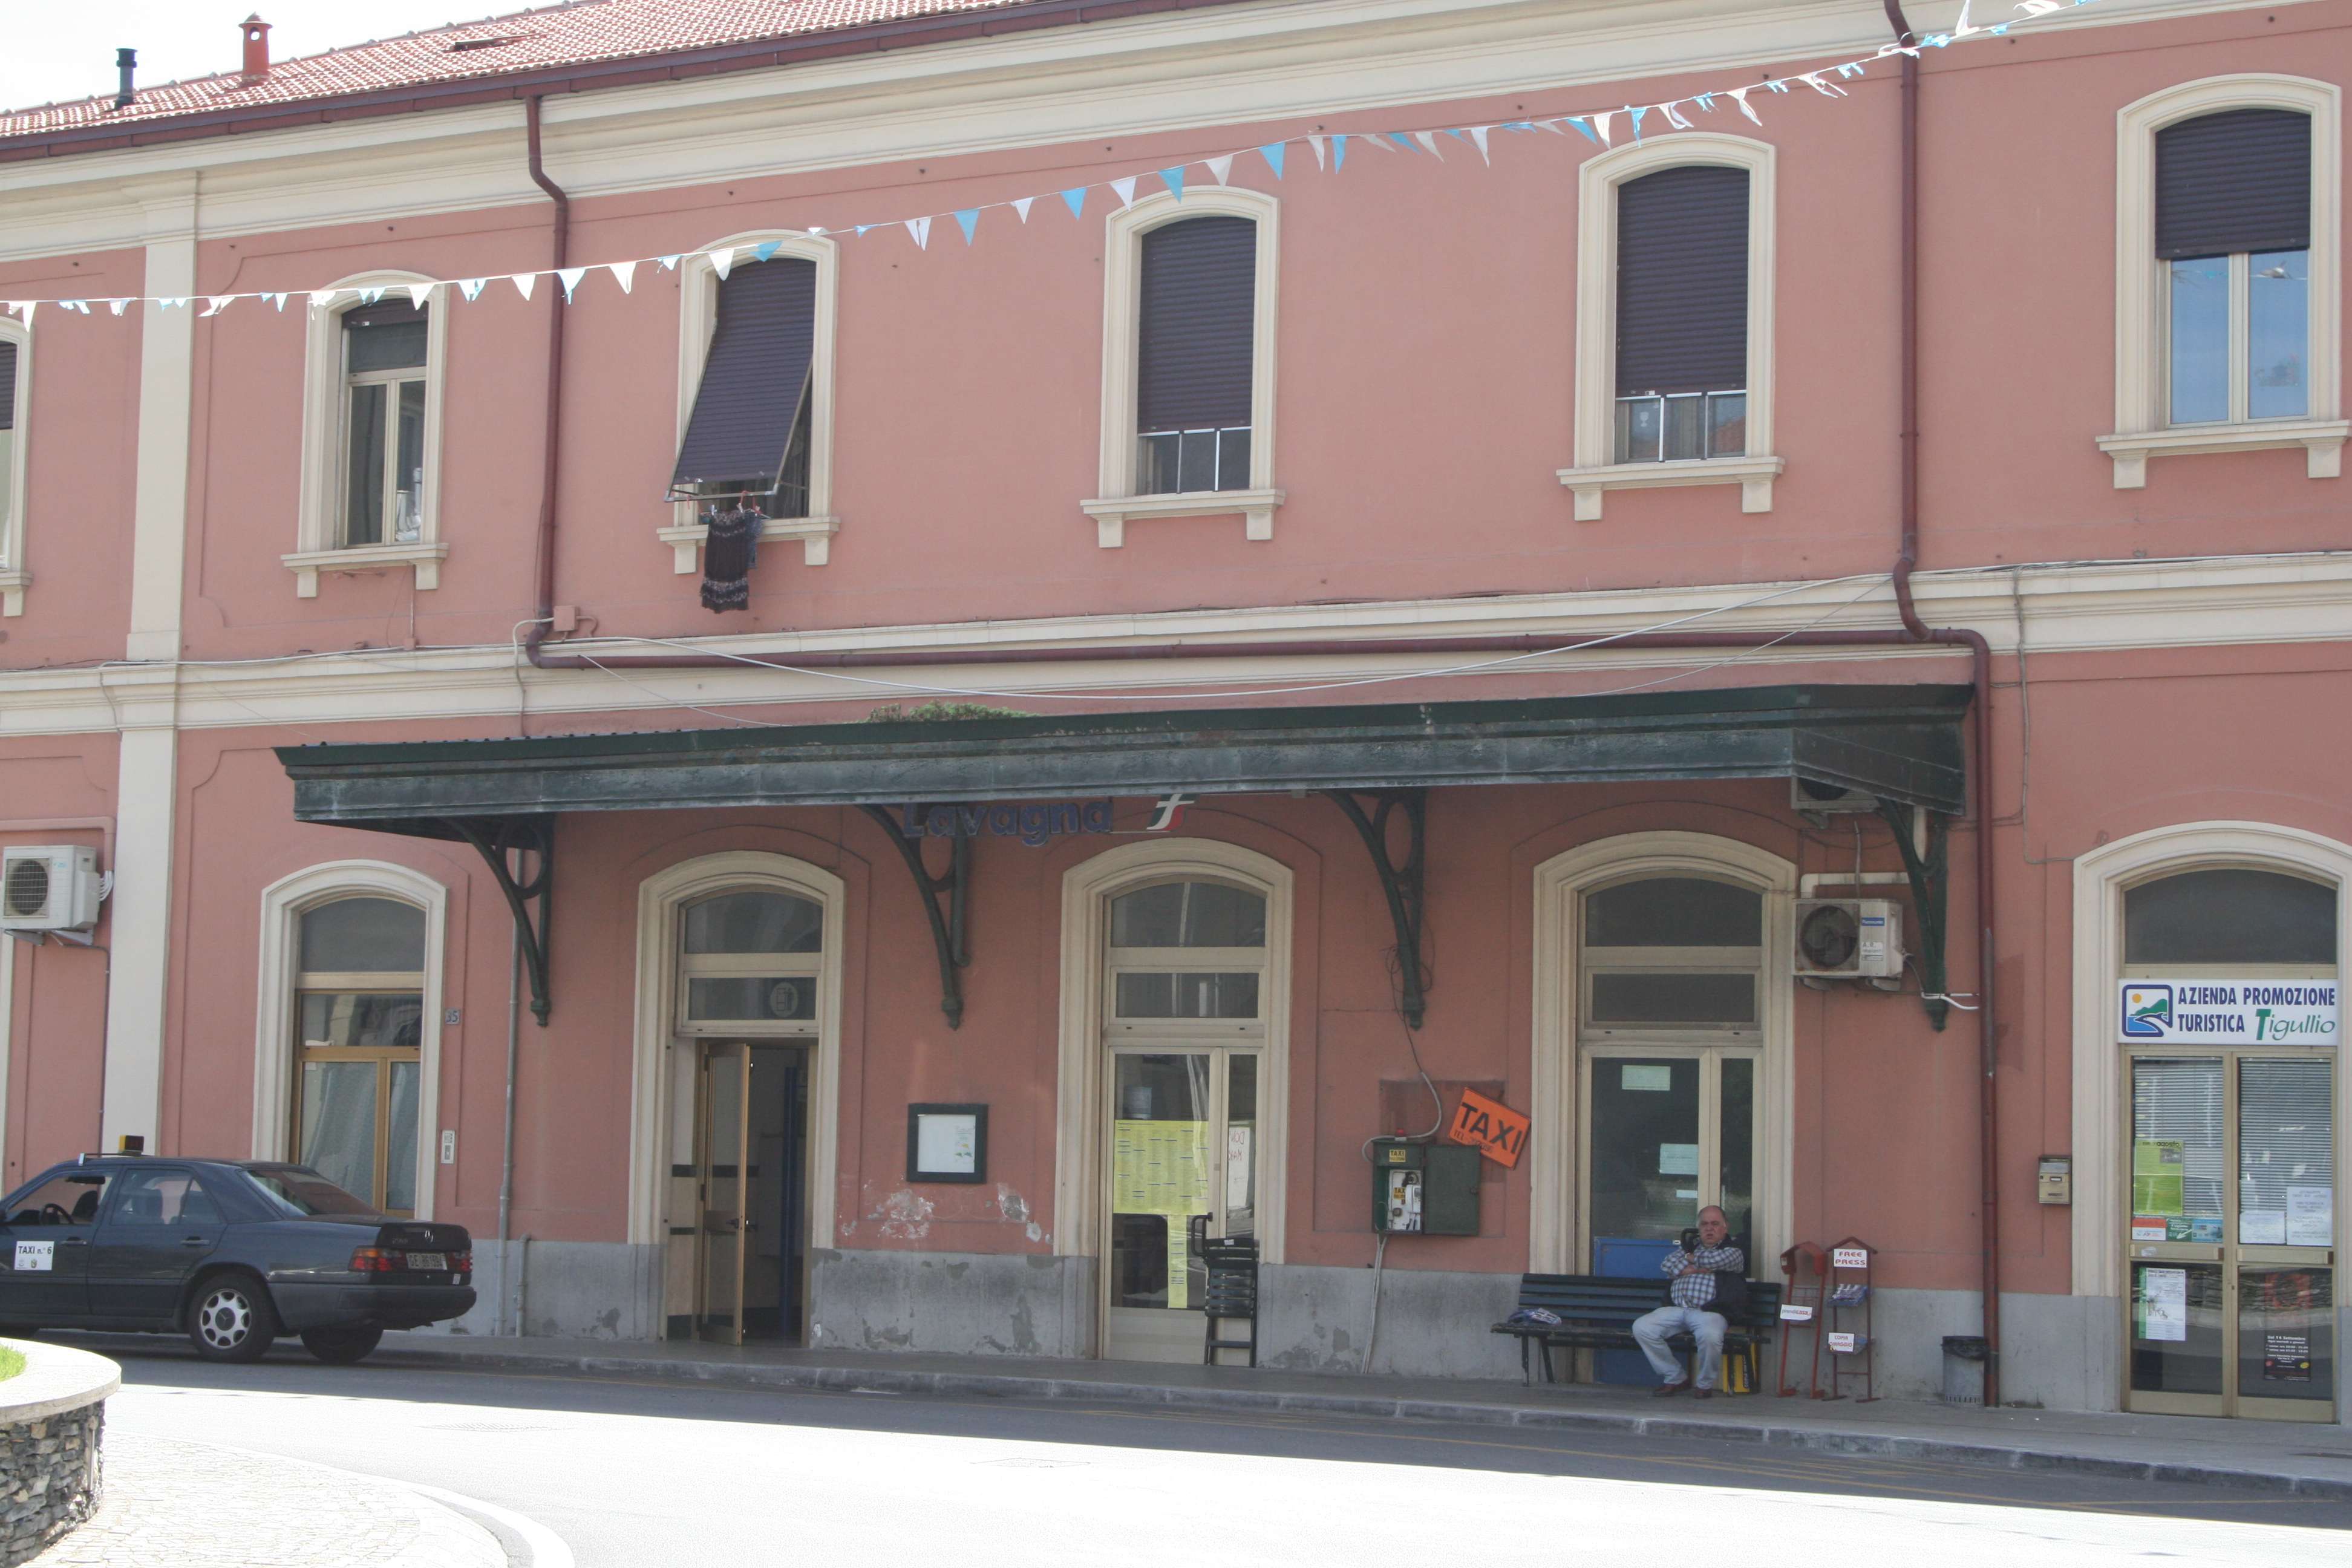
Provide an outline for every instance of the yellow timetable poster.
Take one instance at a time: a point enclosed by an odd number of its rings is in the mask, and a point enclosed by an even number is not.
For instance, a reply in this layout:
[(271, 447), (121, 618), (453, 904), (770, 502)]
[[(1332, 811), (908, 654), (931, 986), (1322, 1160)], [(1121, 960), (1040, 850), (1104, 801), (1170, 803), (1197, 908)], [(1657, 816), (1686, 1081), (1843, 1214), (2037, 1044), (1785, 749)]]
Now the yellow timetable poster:
[(1120, 1120), (1114, 1124), (1114, 1213), (1161, 1215), (1167, 1219), (1168, 1307), (1178, 1310), (1188, 1306), (1187, 1222), (1192, 1215), (1211, 1213), (1209, 1124), (1200, 1121)]

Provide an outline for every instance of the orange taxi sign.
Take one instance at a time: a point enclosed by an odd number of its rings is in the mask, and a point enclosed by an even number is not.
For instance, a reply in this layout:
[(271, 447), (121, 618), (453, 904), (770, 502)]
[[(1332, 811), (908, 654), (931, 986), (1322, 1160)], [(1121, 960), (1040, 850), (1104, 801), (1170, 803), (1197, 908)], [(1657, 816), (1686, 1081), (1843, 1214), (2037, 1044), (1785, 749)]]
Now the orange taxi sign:
[(1477, 1147), (1484, 1157), (1506, 1167), (1515, 1167), (1525, 1151), (1530, 1119), (1472, 1090), (1465, 1089), (1445, 1135), (1450, 1142)]

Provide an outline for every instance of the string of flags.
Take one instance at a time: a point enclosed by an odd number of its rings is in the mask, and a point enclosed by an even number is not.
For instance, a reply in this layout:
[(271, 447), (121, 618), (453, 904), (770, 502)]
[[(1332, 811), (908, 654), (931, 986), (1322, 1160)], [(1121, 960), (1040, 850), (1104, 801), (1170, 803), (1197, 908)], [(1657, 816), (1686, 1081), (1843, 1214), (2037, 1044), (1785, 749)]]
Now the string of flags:
[[(1155, 179), (1181, 203), (1196, 167), (1218, 186), (1229, 184), (1239, 159), (1259, 157), (1276, 182), (1285, 179), (1293, 149), (1304, 144), (1320, 172), (1343, 172), (1351, 152), (1402, 153), (1443, 159), (1447, 143), (1468, 146), (1490, 165), (1495, 137), (1542, 133), (1581, 138), (1600, 149), (1696, 127), (1689, 111), (1712, 115), (1726, 102), (1756, 126), (1764, 124), (1755, 99), (1791, 95), (1801, 87), (1828, 100), (1850, 96), (1843, 82), (1864, 76), (1870, 65), (1972, 39), (2002, 37), (2021, 24), (2096, 3), (2093, 0), (2014, 0), (2021, 19), (1978, 26), (1969, 21), (1974, 0), (1967, 0), (1951, 32), (1925, 35), (1913, 44), (1887, 43), (1869, 56), (1808, 71), (1654, 103), (1537, 118), (1422, 130), (1328, 132), (1305, 134), (1105, 181), (916, 217), (806, 229), (812, 236), (858, 239), (878, 231), (904, 231), (919, 249), (928, 250), (935, 222), (952, 220), (967, 247), (974, 243), (982, 215), (1010, 209), (1026, 226), (1035, 203), (1059, 201), (1078, 219), (1097, 192), (1109, 191), (1122, 210), (1134, 205), (1146, 180)], [(453, 289), (467, 303), (478, 300), (492, 283), (509, 283), (528, 302), (542, 278), (552, 278), (570, 303), (592, 273), (605, 273), (626, 296), (643, 266), (672, 272), (688, 258), (707, 258), (722, 281), (738, 262), (769, 260), (782, 247), (771, 241), (577, 267), (374, 287), (244, 292), (182, 297), (145, 296), (0, 300), (0, 310), (30, 323), (38, 306), (91, 318), (101, 311), (121, 318), (131, 305), (152, 305), (165, 310), (190, 309), (208, 319), (246, 300), (283, 313), (291, 300), (317, 311), (342, 303), (373, 304), (388, 295), (404, 295), (421, 310), (438, 293)]]

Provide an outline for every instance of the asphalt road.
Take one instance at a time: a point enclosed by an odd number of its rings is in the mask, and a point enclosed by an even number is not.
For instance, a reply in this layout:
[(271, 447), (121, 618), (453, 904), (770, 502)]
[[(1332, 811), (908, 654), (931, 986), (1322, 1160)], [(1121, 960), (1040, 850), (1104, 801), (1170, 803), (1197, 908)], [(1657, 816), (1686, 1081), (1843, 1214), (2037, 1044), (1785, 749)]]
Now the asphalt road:
[(375, 1366), (328, 1369), (283, 1348), (255, 1367), (214, 1367), (166, 1340), (110, 1339), (99, 1347), (123, 1363), (125, 1388), (109, 1406), (110, 1428), (277, 1453), (463, 1494), (522, 1514), (554, 1531), (583, 1568), (751, 1564), (1153, 1565), (1342, 1568), (1430, 1562), (1478, 1564), (1842, 1563), (2081, 1565), (2160, 1558), (2193, 1563), (2284, 1565), (2351, 1560), (2352, 1504), (1756, 1447), (1709, 1439), (1615, 1441), (1592, 1435), (1314, 1416), (1139, 1411), (1131, 1407), (731, 1390), (660, 1381)]

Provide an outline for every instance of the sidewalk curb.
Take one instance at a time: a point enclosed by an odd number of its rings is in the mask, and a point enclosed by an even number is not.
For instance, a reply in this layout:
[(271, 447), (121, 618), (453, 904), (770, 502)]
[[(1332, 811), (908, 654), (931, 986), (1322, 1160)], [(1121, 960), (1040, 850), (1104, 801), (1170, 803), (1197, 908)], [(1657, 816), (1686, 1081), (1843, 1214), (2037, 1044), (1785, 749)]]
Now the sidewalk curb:
[(1982, 1442), (1727, 1419), (1702, 1420), (1502, 1404), (1240, 1389), (1188, 1388), (1145, 1383), (1063, 1379), (1034, 1375), (782, 1364), (736, 1365), (604, 1353), (560, 1356), (487, 1350), (442, 1350), (411, 1345), (379, 1352), (374, 1361), (391, 1364), (487, 1367), (499, 1370), (623, 1374), (737, 1388), (1068, 1401), (1362, 1417), (1615, 1433), (1638, 1437), (1700, 1438), (1832, 1453), (1881, 1456), (2019, 1470), (2053, 1471), (2165, 1485), (2195, 1484), (2326, 1500), (2352, 1501), (2352, 1481), (2211, 1466), (2096, 1457)]

